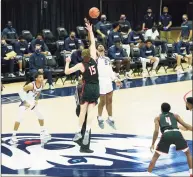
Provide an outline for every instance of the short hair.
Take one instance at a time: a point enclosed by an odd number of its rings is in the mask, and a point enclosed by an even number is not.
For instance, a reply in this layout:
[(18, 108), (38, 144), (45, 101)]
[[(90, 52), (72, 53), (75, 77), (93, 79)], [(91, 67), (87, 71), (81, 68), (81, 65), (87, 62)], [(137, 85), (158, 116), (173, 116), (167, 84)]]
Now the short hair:
[(25, 40), (24, 36), (22, 35), (20, 35), (18, 39), (20, 40), (24, 39)]
[(168, 10), (168, 8), (169, 7), (165, 6), (164, 5), (163, 10)]
[(36, 79), (41, 75), (43, 75), (43, 73), (39, 72), (37, 72), (34, 77)]
[(86, 58), (90, 58), (90, 49), (83, 49), (81, 53), (81, 55), (83, 59)]
[(147, 39), (145, 42), (147, 45), (148, 42), (152, 43), (152, 40), (151, 39)]
[(114, 22), (112, 26), (113, 28), (114, 29), (118, 27), (119, 26), (119, 22)]
[(165, 113), (168, 113), (171, 109), (171, 108), (170, 104), (166, 103), (162, 103), (161, 107), (161, 111)]
[(137, 25), (134, 29), (134, 31), (141, 31), (141, 25)]
[(150, 8), (149, 6), (147, 9), (148, 12), (148, 10), (152, 10), (151, 6)]
[(192, 105), (193, 105), (193, 97), (189, 97), (186, 99), (187, 103), (188, 103)]
[(183, 14), (184, 17), (185, 15), (188, 19), (188, 15), (187, 14)]

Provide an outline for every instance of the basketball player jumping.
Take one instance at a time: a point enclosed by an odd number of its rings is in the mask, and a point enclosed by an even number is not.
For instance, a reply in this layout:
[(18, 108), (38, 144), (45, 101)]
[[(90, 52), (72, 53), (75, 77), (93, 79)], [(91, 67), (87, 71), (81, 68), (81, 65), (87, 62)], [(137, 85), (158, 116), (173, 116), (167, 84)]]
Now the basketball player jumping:
[(19, 107), (19, 115), (14, 125), (14, 129), (12, 137), (10, 141), (10, 144), (17, 144), (18, 142), (16, 135), (17, 132), (24, 115), (25, 110), (33, 110), (33, 111), (36, 115), (38, 118), (41, 129), (40, 138), (42, 142), (42, 139), (44, 143), (51, 139), (51, 137), (45, 129), (44, 126), (44, 119), (38, 109), (38, 100), (42, 89), (44, 85), (43, 86), (43, 82), (44, 78), (42, 73), (37, 73), (35, 76), (35, 81), (25, 85), (19, 94), (21, 101), (21, 103)]
[(86, 146), (89, 142), (89, 134), (91, 127), (92, 121), (94, 116), (93, 113), (94, 108), (98, 100), (99, 96), (99, 87), (98, 72), (96, 60), (97, 58), (96, 53), (96, 49), (95, 40), (92, 28), (92, 25), (86, 23), (86, 29), (88, 30), (91, 44), (89, 49), (85, 49), (83, 50), (81, 55), (84, 61), (80, 63), (71, 68), (69, 68), (69, 66), (71, 59), (69, 58), (66, 59), (65, 74), (67, 74), (68, 75), (77, 71), (81, 71), (83, 76), (83, 83), (81, 99), (81, 105), (79, 119), (79, 127), (77, 132), (73, 140), (73, 141), (77, 141), (82, 138), (81, 131), (85, 117), (86, 113), (88, 114), (87, 121), (86, 131), (84, 136), (83, 143)]
[(98, 106), (98, 123), (100, 128), (103, 129), (104, 129), (104, 121), (102, 117), (102, 114), (104, 106), (106, 105), (106, 107), (108, 114), (109, 118), (105, 121), (114, 129), (116, 129), (113, 118), (112, 117), (112, 104), (113, 90), (112, 81), (116, 81), (115, 82), (118, 87), (122, 84), (115, 75), (115, 74), (112, 69), (111, 62), (109, 58), (105, 56), (105, 49), (103, 45), (99, 44), (97, 48), (98, 60), (97, 59), (98, 66), (99, 78), (100, 98), (100, 102)]
[(162, 114), (155, 118), (154, 123), (155, 121), (155, 129), (154, 131), (152, 145), (150, 149), (151, 151), (154, 149), (154, 145), (158, 137), (159, 131), (159, 127), (160, 127), (162, 135), (162, 136), (157, 146), (156, 150), (150, 163), (147, 171), (151, 173), (154, 167), (156, 162), (161, 154), (162, 153), (168, 153), (169, 151), (170, 145), (173, 144), (176, 146), (176, 150), (182, 150), (186, 155), (189, 168), (190, 176), (192, 177), (192, 159), (190, 151), (186, 141), (185, 140), (180, 132), (177, 124), (179, 123), (187, 129), (191, 131), (193, 131), (193, 130), (192, 126), (184, 122), (180, 117), (180, 116), (174, 114), (170, 112), (171, 106), (167, 103), (163, 103), (161, 106)]

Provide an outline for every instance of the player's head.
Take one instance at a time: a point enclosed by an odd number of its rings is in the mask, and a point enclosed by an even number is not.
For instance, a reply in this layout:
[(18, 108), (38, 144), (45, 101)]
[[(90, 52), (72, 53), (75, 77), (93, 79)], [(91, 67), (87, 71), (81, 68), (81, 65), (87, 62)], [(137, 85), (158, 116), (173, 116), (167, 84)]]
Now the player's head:
[(39, 83), (43, 83), (44, 78), (43, 73), (37, 72), (35, 75), (35, 81)]
[(81, 56), (84, 62), (89, 62), (90, 60), (91, 55), (90, 54), (90, 50), (88, 49), (83, 49), (81, 53)]
[(99, 43), (97, 46), (98, 53), (99, 52), (104, 52), (105, 50), (104, 46), (103, 45)]
[(114, 22), (112, 26), (113, 28), (113, 30), (119, 31), (120, 27), (119, 22)]
[(187, 14), (183, 14), (182, 19), (182, 20), (186, 22), (187, 20), (188, 22), (188, 15)]
[(166, 103), (162, 103), (161, 107), (161, 111), (164, 113), (166, 113), (170, 112), (171, 107), (170, 104)]
[(146, 46), (149, 48), (152, 46), (152, 41), (149, 39), (145, 41)]
[(186, 109), (189, 110), (193, 110), (193, 97), (188, 97), (186, 100)]

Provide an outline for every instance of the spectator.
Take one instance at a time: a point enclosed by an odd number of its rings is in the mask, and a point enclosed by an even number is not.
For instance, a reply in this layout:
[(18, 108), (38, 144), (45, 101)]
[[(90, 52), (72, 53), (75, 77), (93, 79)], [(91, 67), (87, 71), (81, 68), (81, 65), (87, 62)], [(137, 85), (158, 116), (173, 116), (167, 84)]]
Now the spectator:
[(107, 44), (107, 38), (108, 32), (111, 27), (108, 25), (106, 25), (110, 23), (107, 21), (107, 18), (105, 14), (103, 14), (101, 15), (101, 19), (96, 25), (96, 33), (98, 34), (97, 37), (98, 41), (104, 45), (106, 48)]
[(44, 73), (48, 80), (49, 86), (50, 89), (54, 89), (52, 82), (52, 75), (51, 71), (47, 68), (46, 63), (46, 59), (45, 54), (44, 56), (41, 52), (41, 46), (40, 44), (36, 44), (35, 47), (35, 52), (30, 56), (29, 63), (30, 72), (33, 76), (34, 77), (37, 72), (39, 72)]
[(143, 31), (147, 29), (151, 29), (155, 24), (155, 17), (152, 13), (152, 9), (150, 8), (148, 8), (147, 11), (147, 13), (144, 17), (142, 28)]
[(121, 30), (122, 33), (122, 29), (127, 28), (128, 29), (128, 33), (132, 32), (131, 31), (131, 26), (130, 22), (126, 20), (126, 15), (125, 14), (121, 14), (119, 22)]
[(30, 48), (32, 53), (36, 52), (35, 51), (35, 48), (36, 44), (42, 45), (41, 46), (41, 53), (45, 55), (48, 55), (49, 54), (49, 50), (43, 39), (43, 36), (40, 34), (38, 34), (36, 38), (37, 39), (32, 40)]
[(145, 33), (145, 40), (149, 40), (148, 39), (152, 40), (153, 44), (156, 46), (161, 46), (162, 50), (161, 51), (161, 58), (164, 59), (166, 58), (166, 41), (162, 40), (160, 40), (159, 31), (158, 33), (157, 26), (155, 26), (151, 29), (148, 29)]
[(127, 54), (125, 50), (122, 47), (120, 41), (117, 41), (114, 46), (111, 46), (108, 50), (108, 56), (110, 59), (114, 59), (115, 61), (114, 60), (115, 67), (115, 71), (117, 75), (118, 78), (120, 78), (119, 74), (120, 72), (121, 66), (122, 64), (126, 71), (125, 76), (126, 80), (127, 79), (131, 78), (130, 73), (130, 59)]
[(188, 16), (189, 15), (185, 14), (182, 16), (183, 22), (181, 25), (181, 31), (178, 38), (178, 42), (182, 39), (180, 38), (187, 37), (188, 37), (188, 41), (191, 41), (192, 37), (192, 22), (190, 21), (188, 21)]
[(141, 27), (138, 25), (135, 30), (136, 31), (131, 31), (128, 37), (128, 42), (131, 46), (132, 48), (135, 47), (139, 47), (139, 48), (143, 45), (144, 41), (145, 41), (141, 31)]
[(163, 39), (169, 40), (171, 36), (171, 28), (170, 28), (172, 25), (172, 16), (168, 14), (168, 7), (164, 7), (163, 9), (163, 13), (160, 17), (159, 24), (161, 27), (160, 31), (161, 39), (165, 38)]
[[(81, 45), (78, 50), (73, 52), (71, 56), (71, 63), (69, 63), (73, 66), (74, 66), (79, 63), (83, 61), (81, 54), (83, 49), (85, 48), (83, 47), (85, 46)], [(80, 75), (80, 72), (78, 71), (77, 70), (76, 75), (77, 80)]]
[(2, 34), (2, 38), (4, 38), (8, 44), (15, 44), (13, 43), (17, 40), (18, 36), (15, 28), (12, 27), (12, 22), (10, 21), (8, 21), (7, 27), (3, 29)]
[(115, 44), (116, 41), (120, 41), (121, 39), (121, 35), (119, 31), (120, 27), (118, 22), (116, 22), (112, 25), (113, 29), (109, 34), (108, 37), (108, 47), (110, 47)]
[(153, 68), (151, 72), (151, 76), (155, 76), (157, 75), (156, 73), (156, 69), (159, 63), (159, 58), (155, 57), (155, 50), (151, 40), (146, 40), (145, 42), (145, 46), (140, 49), (140, 57), (142, 64), (143, 74), (142, 72), (142, 77), (147, 77), (146, 67), (146, 63), (153, 63)]
[(191, 73), (192, 69), (192, 55), (190, 51), (190, 43), (188, 41), (188, 37), (183, 37), (182, 41), (180, 41), (176, 44), (175, 49), (176, 49), (176, 53), (174, 53), (174, 57), (175, 57), (177, 61), (177, 65), (176, 70), (177, 70), (177, 74), (182, 74), (183, 72), (182, 68), (181, 67), (181, 60), (186, 60), (184, 61), (188, 62), (188, 71), (190, 71)]
[(14, 74), (14, 57), (10, 58), (11, 59), (6, 58), (6, 54), (12, 51), (13, 51), (13, 50), (12, 46), (7, 44), (4, 38), (2, 38), (1, 41), (1, 60), (2, 64), (9, 65), (9, 72), (8, 77), (16, 77)]
[(65, 44), (64, 42), (65, 49), (66, 51), (70, 51), (71, 52), (73, 50), (77, 50), (80, 46), (81, 44), (82, 46), (82, 41), (80, 39), (76, 38), (76, 35), (74, 31), (72, 31), (71, 30), (70, 35), (69, 37), (65, 39)]

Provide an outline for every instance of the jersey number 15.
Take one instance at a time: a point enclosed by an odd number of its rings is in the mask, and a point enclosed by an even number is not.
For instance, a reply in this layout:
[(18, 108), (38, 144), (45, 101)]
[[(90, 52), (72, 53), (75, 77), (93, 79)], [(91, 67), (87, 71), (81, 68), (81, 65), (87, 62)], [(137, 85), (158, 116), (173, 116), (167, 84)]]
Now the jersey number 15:
[(96, 69), (94, 65), (93, 65), (89, 67), (90, 73), (91, 75), (95, 75), (96, 73)]

